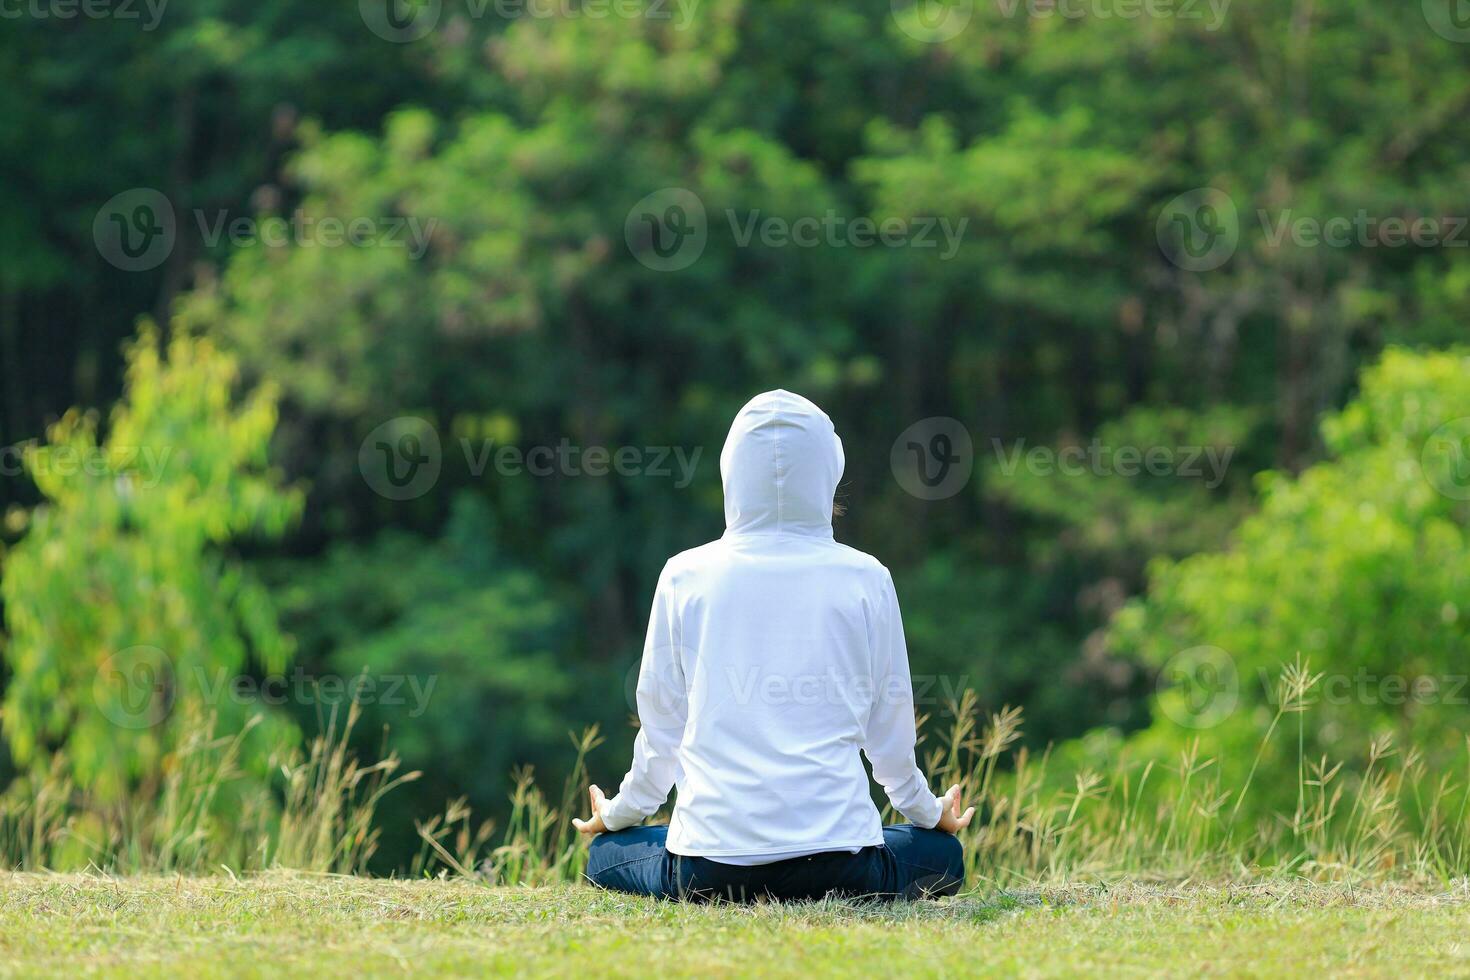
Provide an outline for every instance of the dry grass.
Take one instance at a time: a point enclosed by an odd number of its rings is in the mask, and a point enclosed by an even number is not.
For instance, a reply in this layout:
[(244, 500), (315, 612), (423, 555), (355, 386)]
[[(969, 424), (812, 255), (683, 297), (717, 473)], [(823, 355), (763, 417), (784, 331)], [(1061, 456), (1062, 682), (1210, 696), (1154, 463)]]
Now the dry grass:
[(357, 761), (347, 744), (360, 712), (354, 703), (339, 725), (335, 712), (305, 748), (284, 747), (270, 760), (275, 789), (243, 776), (239, 748), (253, 725), (236, 734), (217, 735), (213, 718), (197, 718), (187, 728), (179, 748), (167, 758), (160, 777), (137, 784), (131, 795), (119, 800), (99, 799), (81, 790), (54, 765), (49, 773), (17, 778), (0, 797), (0, 866), (15, 869), (94, 868), (134, 873), (222, 871), (279, 867), (344, 873), (361, 872), (376, 849), (380, 830), (373, 824), (377, 802), (387, 793), (420, 777), (418, 772), (399, 773), (400, 762), (393, 753), (370, 765)]
[[(927, 755), (926, 766), (936, 786), (960, 783), (980, 814), (963, 837), (971, 882), (990, 889), (1028, 887), (1078, 880), (1251, 880), (1262, 875), (1359, 884), (1396, 881), (1432, 888), (1470, 874), (1470, 797), (1462, 773), (1430, 773), (1413, 745), (1400, 749), (1381, 738), (1370, 747), (1366, 770), (1347, 774), (1328, 760), (1299, 759), (1295, 808), (1244, 819), (1257, 773), (1253, 765), (1240, 786), (1221, 786), (1217, 765), (1191, 743), (1173, 760), (1113, 758), (1105, 768), (1058, 775), (1053, 757), (1019, 748), (1021, 713), (1007, 708), (981, 723), (972, 692), (953, 708), (956, 721)], [(401, 773), (395, 756), (373, 765), (359, 764), (346, 749), (355, 711), (339, 726), (332, 724), (303, 752), (286, 753), (279, 762), (277, 795), (223, 810), (214, 803), (235, 777), (236, 738), (218, 738), (207, 732), (189, 739), (154, 793), (110, 807), (95, 805), (63, 783), (16, 784), (0, 802), (0, 866), (24, 870), (93, 868), (128, 873), (167, 871), (239, 873), (277, 868), (360, 873), (377, 845), (375, 807), (384, 794), (419, 774)], [(585, 757), (601, 740), (593, 728), (574, 741), (575, 762), (555, 801), (544, 793), (528, 770), (517, 774), (509, 819), (502, 830), (476, 819), (462, 800), (451, 802), (443, 815), (418, 827), (423, 848), (408, 869), (410, 877), (454, 876), (492, 884), (547, 884), (578, 880), (587, 851), (569, 823), (585, 806)], [(1300, 661), (1283, 670), (1276, 711), (1255, 758), (1280, 731), (1282, 719), (1305, 712), (1318, 677)]]

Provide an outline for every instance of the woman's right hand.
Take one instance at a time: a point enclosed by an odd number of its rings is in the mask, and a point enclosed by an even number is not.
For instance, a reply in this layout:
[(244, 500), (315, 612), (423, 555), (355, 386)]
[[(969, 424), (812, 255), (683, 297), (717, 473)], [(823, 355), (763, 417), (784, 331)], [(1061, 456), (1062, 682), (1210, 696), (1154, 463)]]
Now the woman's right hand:
[(976, 810), (972, 805), (961, 814), (961, 786), (955, 783), (940, 800), (942, 807), (940, 818), (934, 829), (953, 834), (968, 827)]

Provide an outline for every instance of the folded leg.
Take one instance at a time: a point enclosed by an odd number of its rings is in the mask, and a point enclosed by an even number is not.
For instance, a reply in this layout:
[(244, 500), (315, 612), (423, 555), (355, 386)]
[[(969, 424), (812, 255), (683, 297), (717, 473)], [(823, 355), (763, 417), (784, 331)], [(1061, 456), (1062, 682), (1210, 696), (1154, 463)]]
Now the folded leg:
[(906, 824), (884, 828), (883, 892), (912, 899), (941, 897), (956, 894), (963, 886), (965, 874), (962, 845), (954, 835), (938, 830), (919, 828)]
[(665, 847), (668, 828), (664, 826), (638, 826), (619, 831), (599, 834), (591, 843), (585, 877), (594, 884), (602, 888), (640, 895), (668, 898), (676, 895), (671, 865), (671, 857)]

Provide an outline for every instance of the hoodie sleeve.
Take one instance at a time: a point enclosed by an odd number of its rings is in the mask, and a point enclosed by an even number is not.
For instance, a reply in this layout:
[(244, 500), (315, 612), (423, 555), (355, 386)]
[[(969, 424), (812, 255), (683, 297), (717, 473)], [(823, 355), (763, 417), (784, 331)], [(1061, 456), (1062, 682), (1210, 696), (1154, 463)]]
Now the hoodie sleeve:
[(875, 622), (873, 661), (873, 701), (869, 714), (863, 749), (871, 764), (873, 776), (882, 786), (895, 809), (913, 824), (922, 828), (933, 828), (939, 821), (942, 804), (929, 788), (924, 774), (918, 767), (915, 754), (916, 730), (912, 685), (900, 612), (891, 576), (885, 569)]
[(666, 566), (660, 577), (653, 602), (637, 685), (637, 705), (640, 727), (634, 743), (634, 758), (616, 796), (602, 804), (601, 815), (609, 832), (636, 825), (657, 811), (667, 798), (678, 774), (677, 750), (681, 742), (687, 716), (687, 696), (676, 607), (670, 573)]

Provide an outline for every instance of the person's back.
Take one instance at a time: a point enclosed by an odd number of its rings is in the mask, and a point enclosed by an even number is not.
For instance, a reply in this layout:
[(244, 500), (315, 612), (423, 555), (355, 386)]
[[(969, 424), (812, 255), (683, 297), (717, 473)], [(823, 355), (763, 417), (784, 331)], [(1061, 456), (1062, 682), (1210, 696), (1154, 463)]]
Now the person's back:
[[(632, 766), (614, 800), (603, 800), (593, 787), (597, 815), (583, 829), (614, 831), (637, 824), (657, 810), (676, 783), (679, 795), (664, 845), (668, 854), (686, 856), (696, 880), (729, 867), (743, 885), (759, 885), (794, 858), (821, 855), (854, 864), (885, 847), (885, 836), (859, 753), (865, 753), (895, 808), (919, 827), (934, 827), (945, 814), (915, 763), (912, 693), (898, 607), (890, 575), (878, 560), (833, 541), (831, 522), (833, 497), (844, 466), (842, 447), (827, 416), (811, 402), (786, 391), (758, 395), (738, 413), (721, 456), (727, 530), (721, 539), (670, 559), (656, 591), (638, 685), (639, 732)], [(678, 862), (665, 862), (663, 886), (626, 889), (666, 894), (688, 890)], [(812, 886), (806, 890), (884, 891), (849, 874), (853, 888)]]
[[(871, 711), (882, 711), (883, 678), (874, 656), (887, 616), (887, 572), (874, 560), (826, 539), (771, 533), (738, 534), (672, 560), (667, 581), (680, 606), (680, 647), (669, 651), (683, 661), (682, 672), (668, 665), (666, 678), (677, 683), (681, 672), (688, 690), (688, 711), (677, 751), (683, 771), (669, 837), (670, 851), (727, 860), (782, 856), (875, 844), (881, 840), (881, 826), (859, 754)], [(940, 806), (913, 765), (912, 755), (901, 750), (885, 774), (902, 787), (895, 800), (910, 818), (932, 826)], [(909, 723), (908, 752), (912, 753), (912, 705), (902, 697)], [(664, 703), (676, 703), (666, 690)]]

